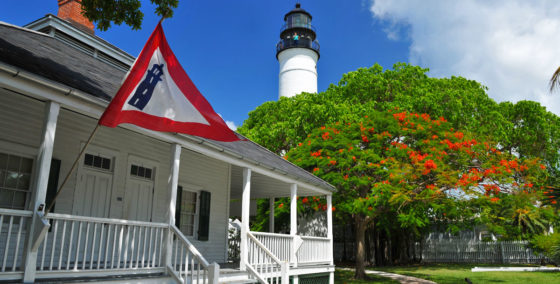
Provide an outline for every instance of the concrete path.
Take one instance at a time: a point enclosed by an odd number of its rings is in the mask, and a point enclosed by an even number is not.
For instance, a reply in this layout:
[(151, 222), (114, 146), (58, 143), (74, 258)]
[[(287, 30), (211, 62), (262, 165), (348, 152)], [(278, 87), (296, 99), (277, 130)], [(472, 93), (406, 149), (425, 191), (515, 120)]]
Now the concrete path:
[(386, 272), (369, 270), (365, 270), (366, 274), (371, 274), (378, 275), (384, 277), (393, 279), (405, 284), (438, 284), (435, 282), (419, 278), (403, 275), (391, 273)]
[[(366, 274), (372, 274), (388, 278), (390, 278), (404, 284), (438, 284), (435, 282), (431, 281), (414, 277), (403, 275), (391, 273), (379, 271), (369, 270), (365, 270)], [(347, 268), (340, 268), (338, 269), (345, 270), (351, 270), (353, 271), (355, 269)]]

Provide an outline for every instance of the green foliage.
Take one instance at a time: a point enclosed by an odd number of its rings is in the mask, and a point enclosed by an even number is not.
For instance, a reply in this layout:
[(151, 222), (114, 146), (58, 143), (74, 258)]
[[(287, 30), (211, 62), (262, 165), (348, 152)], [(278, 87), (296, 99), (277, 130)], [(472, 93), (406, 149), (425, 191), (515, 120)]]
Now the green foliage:
[[(95, 22), (99, 30), (104, 31), (111, 27), (112, 22), (120, 26), (123, 22), (134, 30), (140, 29), (144, 14), (140, 10), (141, 4), (140, 0), (82, 0), (83, 15), (93, 22)], [(152, 3), (157, 5), (155, 13), (163, 18), (169, 18), (173, 16), (173, 9), (178, 7), (178, 0), (150, 0)]]
[(512, 153), (519, 153), (520, 156), (531, 157), (539, 157), (550, 164), (546, 165), (551, 169), (558, 168), (560, 141), (560, 118), (551, 112), (547, 112), (545, 108), (536, 102), (530, 101), (520, 101), (515, 104), (508, 102), (504, 102), (499, 105), (501, 113), (508, 122), (506, 125), (506, 136), (500, 139), (502, 150)]
[(552, 234), (544, 235), (537, 235), (531, 240), (531, 244), (537, 251), (542, 253), (557, 263), (560, 263), (560, 233), (557, 232)]
[(426, 75), (427, 69), (400, 63), (394, 65), (393, 70), (385, 70), (377, 64), (369, 68), (363, 68), (344, 74), (338, 85), (331, 85), (325, 92), (318, 94), (303, 93), (291, 98), (282, 98), (278, 101), (265, 103), (249, 113), (249, 117), (238, 130), (250, 139), (279, 154), (289, 150), (303, 140), (312, 129), (334, 122), (356, 120), (373, 110), (382, 111), (397, 107), (401, 110), (418, 113), (427, 113), (434, 117), (445, 117), (455, 128), (474, 133), (498, 143), (497, 149), (524, 157), (534, 157), (543, 159), (550, 172), (558, 168), (560, 157), (557, 150), (560, 146), (560, 119), (535, 102), (523, 101), (513, 104), (508, 102), (499, 104), (486, 95), (486, 88), (477, 82), (460, 77), (442, 78), (431, 78)]

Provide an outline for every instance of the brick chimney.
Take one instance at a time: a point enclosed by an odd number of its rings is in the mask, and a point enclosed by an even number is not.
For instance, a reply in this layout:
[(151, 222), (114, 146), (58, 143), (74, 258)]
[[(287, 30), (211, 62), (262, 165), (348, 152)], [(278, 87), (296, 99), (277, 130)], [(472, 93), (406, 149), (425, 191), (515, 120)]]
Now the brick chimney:
[(81, 14), (82, 9), (81, 8), (81, 0), (58, 0), (58, 5), (59, 7), (57, 16), (62, 19), (63, 19), (71, 23), (72, 25), (81, 30), (94, 35), (94, 24)]

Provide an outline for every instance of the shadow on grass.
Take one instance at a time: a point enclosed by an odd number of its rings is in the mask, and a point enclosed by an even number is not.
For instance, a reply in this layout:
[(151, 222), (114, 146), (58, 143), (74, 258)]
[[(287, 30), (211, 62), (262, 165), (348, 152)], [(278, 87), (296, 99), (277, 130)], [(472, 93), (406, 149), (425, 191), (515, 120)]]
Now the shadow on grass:
[(360, 280), (354, 279), (354, 270), (343, 270), (337, 269), (335, 273), (335, 284), (348, 284), (352, 283), (353, 284), (371, 283), (396, 284), (400, 282), (388, 278), (375, 275), (368, 275), (368, 279), (364, 280)]

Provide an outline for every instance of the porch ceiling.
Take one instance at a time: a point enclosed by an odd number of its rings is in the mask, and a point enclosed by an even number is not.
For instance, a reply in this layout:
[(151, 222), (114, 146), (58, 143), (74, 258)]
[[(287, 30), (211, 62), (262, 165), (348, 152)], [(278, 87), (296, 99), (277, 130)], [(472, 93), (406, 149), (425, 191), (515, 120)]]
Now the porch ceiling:
[[(290, 197), (290, 184), (258, 173), (252, 172), (251, 177), (251, 199), (259, 198), (282, 197)], [(238, 166), (232, 165), (231, 182), (231, 199), (240, 199), (242, 195), (243, 177), (243, 168)], [(298, 186), (298, 196), (316, 196), (325, 195), (309, 188)]]

